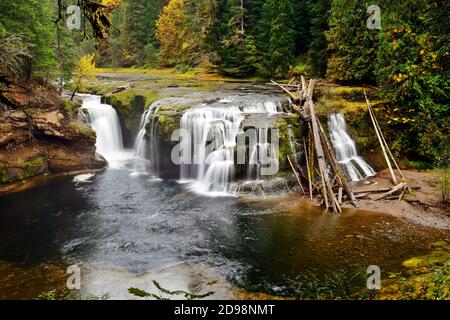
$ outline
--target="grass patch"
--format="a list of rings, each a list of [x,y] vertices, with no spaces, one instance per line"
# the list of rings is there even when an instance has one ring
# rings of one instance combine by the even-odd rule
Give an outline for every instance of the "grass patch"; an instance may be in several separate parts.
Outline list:
[[[96,69],[97,74],[106,73],[129,74],[147,74],[158,78],[188,80],[220,81],[237,82],[259,82],[264,80],[259,77],[244,78],[246,79],[227,77],[223,76],[216,72],[209,71],[205,68],[201,67],[196,67],[194,68],[177,68],[181,70],[174,68],[116,68],[118,69],[110,68],[100,68]]]
[[[364,91],[366,91],[369,99],[373,105],[381,104],[385,101],[380,100],[378,97],[377,91],[373,89],[359,86],[343,86],[326,84],[320,87],[320,93],[319,98],[315,106],[319,115],[326,115],[335,112],[342,112],[342,113],[367,111],[367,105],[364,94]]]
[[[430,163],[422,161],[406,160],[404,163],[404,164],[407,169],[420,170],[427,170],[432,169],[433,165]]]

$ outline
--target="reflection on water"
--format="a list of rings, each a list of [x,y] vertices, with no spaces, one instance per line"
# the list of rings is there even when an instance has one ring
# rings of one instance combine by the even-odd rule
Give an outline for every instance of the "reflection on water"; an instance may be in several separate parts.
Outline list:
[[[189,192],[185,186],[173,181],[160,181],[144,176],[131,177],[128,169],[110,169],[103,173],[81,179],[66,178],[35,189],[0,197],[0,298],[31,298],[44,291],[65,283],[65,268],[75,260],[85,266],[83,284],[85,289],[97,294],[109,292],[116,298],[128,298],[123,289],[136,283],[142,285],[154,278],[161,279],[166,287],[177,289],[188,288],[199,278],[186,276],[193,273],[204,278],[219,277],[230,283],[223,291],[234,286],[253,291],[281,293],[288,288],[288,279],[309,271],[319,276],[342,268],[350,270],[375,264],[379,265],[385,273],[399,269],[401,261],[424,251],[428,243],[449,236],[438,231],[413,226],[392,217],[356,211],[347,211],[340,216],[323,212],[298,201],[293,196],[256,203],[246,204],[234,198],[208,198]],[[27,284],[15,287],[15,282]]]

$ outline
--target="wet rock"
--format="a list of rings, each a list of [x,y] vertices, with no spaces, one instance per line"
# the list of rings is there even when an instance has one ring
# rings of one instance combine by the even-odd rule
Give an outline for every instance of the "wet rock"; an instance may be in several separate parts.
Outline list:
[[[280,177],[272,180],[268,180],[248,181],[242,183],[238,183],[231,187],[234,189],[237,196],[249,196],[247,195],[264,197],[266,196],[277,195],[289,192],[290,190],[290,182],[285,178]]]
[[[96,134],[91,128],[77,120],[79,104],[64,100],[53,88],[35,85],[28,90],[28,104],[24,108],[22,96],[13,89],[7,93],[9,103],[8,107],[9,111],[3,114],[0,124],[0,191],[7,185],[42,175],[63,173],[73,171],[103,168],[107,162],[97,156],[95,150]]]

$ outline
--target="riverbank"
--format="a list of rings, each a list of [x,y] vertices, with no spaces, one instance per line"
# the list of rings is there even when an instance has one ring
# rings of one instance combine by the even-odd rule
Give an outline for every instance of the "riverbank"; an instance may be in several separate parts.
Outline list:
[[[380,200],[375,202],[370,198],[358,200],[358,209],[363,210],[389,214],[393,216],[401,218],[426,227],[450,230],[450,210],[449,206],[442,205],[441,198],[441,192],[438,174],[433,172],[404,170],[403,172],[410,187],[419,187],[419,189],[414,190],[413,194],[406,194],[403,201],[395,200]],[[378,173],[376,177],[372,178],[374,184],[368,186],[364,185],[356,187],[354,191],[359,192],[366,190],[382,189],[392,187],[389,170],[386,169]],[[352,207],[350,205],[346,205],[347,209]],[[373,194],[371,197],[376,198]]]
[[[81,106],[78,102],[74,102],[64,99],[54,87],[33,79],[28,82],[9,82],[1,88],[0,103],[0,192],[12,190],[17,186],[33,186],[33,179],[38,177],[101,169],[107,165],[106,161],[96,153],[96,133],[87,125],[79,120],[78,111]]]

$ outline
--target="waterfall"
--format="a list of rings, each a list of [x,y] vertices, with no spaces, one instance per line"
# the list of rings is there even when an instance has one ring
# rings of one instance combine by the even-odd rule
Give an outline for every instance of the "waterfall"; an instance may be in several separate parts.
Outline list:
[[[187,132],[191,132],[191,139],[182,139],[183,150],[192,150],[191,164],[183,164],[181,167],[181,180],[196,180],[199,191],[226,193],[228,190],[228,185],[234,175],[234,152],[236,145],[236,139],[241,127],[244,117],[243,113],[236,107],[201,107],[188,110],[183,116],[181,120],[181,128]]]
[[[158,124],[157,117],[158,108],[157,103],[153,103],[143,114],[140,121],[140,128],[137,136],[135,142],[134,150],[136,158],[134,164],[134,169],[138,172],[147,172],[148,170],[157,176],[159,169],[159,144],[156,132]],[[149,135],[147,135],[147,130],[150,129]]]
[[[328,126],[332,142],[336,155],[337,159],[345,171],[351,181],[358,181],[368,177],[374,176],[376,174],[372,167],[365,162],[357,153],[356,144],[348,134],[345,120],[342,114],[337,113],[330,116],[328,122]]]
[[[82,109],[87,110],[90,125],[96,133],[97,137],[96,144],[97,152],[103,156],[108,162],[112,162],[123,156],[124,146],[123,148],[122,134],[118,116],[114,108],[110,105],[101,103],[101,96],[87,95],[81,95],[83,102]]]
[[[192,157],[182,156],[184,162],[181,166],[181,181],[194,181],[194,190],[211,194],[228,194],[230,190],[230,183],[234,178],[235,156],[238,135],[243,132],[243,124],[246,114],[254,113],[271,114],[281,112],[281,103],[278,99],[269,100],[266,95],[253,95],[252,99],[242,96],[230,96],[208,105],[204,104],[186,111],[181,120],[181,127],[184,132],[190,132],[190,139],[181,139],[182,150],[191,150]],[[268,128],[257,128],[257,141],[250,152],[250,160],[253,165],[247,178],[260,178],[258,156],[264,154],[271,156],[270,163],[275,162],[278,166],[278,156],[268,139]]]
[[[279,160],[276,151],[271,143],[270,143],[268,138],[269,128],[256,128],[257,132],[257,142],[250,146],[249,158],[248,169],[248,174],[247,172],[248,179],[252,179],[261,180],[261,169],[262,165],[269,165],[272,167],[279,168]],[[261,159],[268,159],[268,163],[261,163]]]
[[[287,133],[288,135],[289,144],[291,151],[291,161],[293,161],[294,166],[298,167],[299,165],[299,160],[298,158],[296,145],[295,136],[291,125],[289,125]]]

